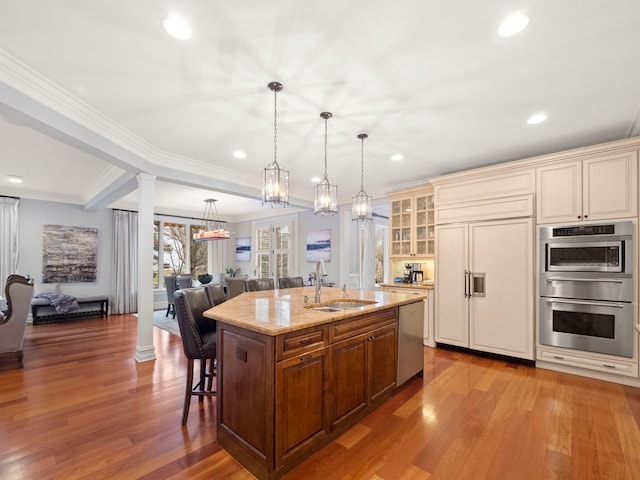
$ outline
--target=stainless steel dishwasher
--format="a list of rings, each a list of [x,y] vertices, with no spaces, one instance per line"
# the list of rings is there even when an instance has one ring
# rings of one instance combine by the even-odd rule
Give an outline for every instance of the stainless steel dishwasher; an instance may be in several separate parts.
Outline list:
[[[414,376],[423,370],[423,356],[424,352],[423,341],[424,315],[425,306],[424,301],[420,301],[399,307],[398,348],[397,386],[401,385]]]

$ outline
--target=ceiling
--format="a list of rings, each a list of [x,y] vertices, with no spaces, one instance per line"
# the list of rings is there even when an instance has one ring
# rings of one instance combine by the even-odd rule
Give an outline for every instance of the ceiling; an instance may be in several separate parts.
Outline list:
[[[56,0],[25,0],[3,3],[0,32],[0,194],[76,203],[88,209],[110,206],[137,208],[136,175],[142,171],[158,178],[155,203],[158,213],[202,214],[204,198],[217,198],[220,217],[233,221],[276,213],[259,203],[261,170],[273,159],[274,96],[266,84],[279,80],[285,87],[278,95],[277,160],[290,173],[292,207],[312,208],[314,177],[324,174],[324,110],[334,113],[328,124],[328,177],[338,188],[340,203],[349,203],[360,188],[361,132],[370,134],[364,145],[364,187],[374,198],[444,173],[640,135],[640,69],[637,48],[640,43],[640,1],[628,0],[501,1],[370,0],[306,2],[291,0],[225,2],[209,0]],[[162,19],[171,11],[188,19],[194,35],[188,40],[174,39],[162,29]],[[529,27],[515,37],[503,38],[496,34],[501,21],[516,10],[530,17]],[[549,114],[546,123],[528,126],[527,118],[540,110]],[[6,181],[7,174],[23,176],[24,183],[15,187]],[[233,158],[234,150],[246,151],[246,159]],[[393,154],[403,154],[404,160],[391,161]]]

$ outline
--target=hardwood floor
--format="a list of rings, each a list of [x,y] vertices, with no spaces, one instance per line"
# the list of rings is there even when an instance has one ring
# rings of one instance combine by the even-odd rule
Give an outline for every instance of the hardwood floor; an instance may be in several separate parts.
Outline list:
[[[555,479],[640,479],[640,389],[563,374],[449,350],[425,348],[425,377],[413,379],[387,403],[283,478],[289,479]],[[17,370],[14,357],[0,356],[0,478],[4,480],[57,479],[250,479],[254,477],[217,445],[215,431],[215,399],[206,399],[201,405],[193,398],[187,428],[180,428],[186,366],[180,339],[154,327],[157,361],[137,364],[133,358],[137,341],[137,318],[125,315],[59,324],[28,326],[25,342],[25,369]]]

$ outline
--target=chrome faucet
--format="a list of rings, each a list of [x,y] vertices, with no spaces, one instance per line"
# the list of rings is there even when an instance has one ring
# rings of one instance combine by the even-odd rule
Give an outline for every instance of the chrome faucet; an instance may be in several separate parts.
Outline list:
[[[321,293],[321,284],[322,276],[326,274],[324,262],[323,260],[319,260],[316,264],[315,273],[316,278],[315,293],[314,303],[320,303]],[[320,274],[320,269],[321,271],[322,274]]]

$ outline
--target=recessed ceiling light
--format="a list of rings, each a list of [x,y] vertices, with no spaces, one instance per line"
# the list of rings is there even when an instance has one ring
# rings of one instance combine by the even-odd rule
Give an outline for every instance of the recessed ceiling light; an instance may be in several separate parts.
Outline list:
[[[321,178],[317,176],[315,176],[311,178],[311,180],[313,183],[317,183],[321,181]]]
[[[391,158],[392,161],[400,161],[404,159],[404,157],[402,154],[398,153],[395,154],[391,156]]]
[[[517,34],[524,30],[528,24],[529,20],[529,16],[519,13],[513,14],[506,18],[500,26],[498,30],[498,34],[502,37],[509,37]]]
[[[538,124],[543,122],[547,120],[547,114],[543,112],[542,112],[532,115],[527,121],[527,123],[531,125]]]
[[[237,150],[233,152],[233,157],[237,159],[243,159],[247,157],[247,155],[244,151],[238,150]]]
[[[190,27],[184,18],[173,14],[171,14],[164,19],[163,24],[164,29],[171,35],[176,38],[181,39],[187,39],[191,38],[192,32]]]
[[[23,177],[15,175],[8,175],[7,178],[8,181],[12,183],[19,184],[23,183]]]

